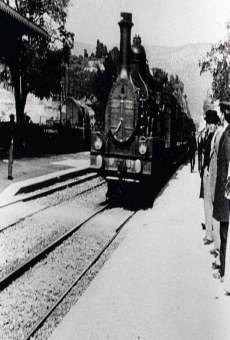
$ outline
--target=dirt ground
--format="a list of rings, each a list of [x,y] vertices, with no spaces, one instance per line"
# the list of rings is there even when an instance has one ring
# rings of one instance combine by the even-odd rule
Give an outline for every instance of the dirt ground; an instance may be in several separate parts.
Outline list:
[[[12,183],[47,174],[61,170],[67,169],[71,167],[70,165],[56,164],[51,163],[61,161],[68,159],[84,159],[88,157],[89,153],[87,152],[83,152],[81,153],[76,153],[56,155],[47,155],[42,157],[28,158],[23,158],[14,160],[13,165],[13,180],[8,180],[8,160],[6,159],[0,160],[0,193],[8,186]]]

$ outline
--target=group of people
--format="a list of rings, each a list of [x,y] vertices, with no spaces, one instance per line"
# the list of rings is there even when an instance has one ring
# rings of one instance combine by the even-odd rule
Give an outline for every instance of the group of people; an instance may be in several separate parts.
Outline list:
[[[205,225],[202,226],[205,231],[205,235],[203,239],[205,245],[214,244],[213,248],[209,252],[216,257],[212,265],[214,270],[213,277],[225,283],[225,288],[230,294],[230,234],[228,239],[230,193],[230,124],[230,102],[220,102],[220,115],[218,116],[217,111],[212,109],[207,111],[205,115],[206,125],[198,137],[198,169],[200,174],[201,180],[200,196],[204,201],[204,209]],[[229,250],[226,248],[228,243]]]

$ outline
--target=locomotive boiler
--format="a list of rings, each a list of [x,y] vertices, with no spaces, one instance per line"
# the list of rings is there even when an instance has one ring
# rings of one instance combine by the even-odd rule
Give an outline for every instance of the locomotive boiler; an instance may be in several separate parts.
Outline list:
[[[95,169],[98,173],[107,179],[108,183],[123,182],[144,183],[150,179],[157,178],[163,171],[178,160],[187,149],[190,132],[191,120],[182,110],[175,97],[160,88],[156,85],[150,72],[146,58],[146,53],[139,36],[135,36],[131,47],[132,13],[121,13],[120,30],[120,73],[110,92],[106,108],[104,130],[92,130],[91,151],[91,168]]]

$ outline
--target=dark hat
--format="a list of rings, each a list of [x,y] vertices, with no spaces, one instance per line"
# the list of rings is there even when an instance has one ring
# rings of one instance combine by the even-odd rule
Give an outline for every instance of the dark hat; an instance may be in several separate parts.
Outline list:
[[[217,114],[217,111],[215,110],[208,110],[206,113],[205,117],[206,123],[211,124],[217,124],[220,120]]]

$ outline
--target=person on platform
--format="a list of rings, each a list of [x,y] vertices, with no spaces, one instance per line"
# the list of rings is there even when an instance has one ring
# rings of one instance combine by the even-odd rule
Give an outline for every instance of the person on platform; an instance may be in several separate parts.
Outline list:
[[[200,177],[202,174],[202,166],[203,162],[204,146],[204,141],[206,136],[207,130],[207,123],[206,125],[200,132],[197,139],[197,143],[198,159],[198,170],[200,174]]]
[[[15,129],[15,124],[16,126],[15,120],[15,116],[14,114],[10,114],[9,119],[10,119],[9,124],[9,139],[11,142],[11,139],[14,139]]]
[[[217,159],[217,167],[216,182],[214,198],[213,207],[213,216],[216,220],[220,222],[220,267],[217,272],[213,274],[213,277],[221,279],[223,281],[225,273],[225,267],[226,249],[228,232],[229,218],[229,202],[225,195],[226,184],[227,178],[230,159],[230,128],[229,124],[230,120],[230,102],[221,102],[220,105],[221,112],[223,112],[224,118],[223,124],[224,130],[220,138]]]
[[[204,199],[204,195],[203,176],[203,172],[202,167],[203,169],[204,150],[204,146],[206,138],[208,132],[208,128],[207,123],[205,126],[200,132],[197,139],[198,158],[198,169],[200,176],[201,181],[200,188],[200,192],[199,197],[203,199]],[[205,223],[202,222],[201,225],[202,225],[202,229],[205,230]]]
[[[213,208],[216,182],[217,170],[217,158],[219,146],[220,139],[224,130],[223,125],[222,127],[223,118],[223,114],[222,114],[219,120],[219,125],[214,135],[211,143],[210,162],[209,167],[210,189],[212,205],[212,210]],[[216,260],[213,264],[213,269],[219,269],[220,265],[220,258],[219,254],[220,250],[220,225],[218,221],[213,217],[212,220],[212,229],[214,244],[214,248],[210,250],[210,253],[216,257]]]
[[[206,135],[204,141],[204,152],[202,168],[203,184],[204,211],[205,223],[205,227],[206,231],[205,236],[203,240],[205,245],[211,244],[214,241],[212,229],[213,219],[212,215],[213,213],[213,204],[211,196],[211,189],[209,169],[210,163],[211,143],[219,122],[219,118],[217,114],[217,111],[213,110],[208,110],[206,113],[206,118],[207,130]]]
[[[195,134],[195,131],[192,131],[189,141],[189,152],[190,162],[190,166],[191,174],[194,170],[195,162],[195,158],[196,154],[197,146]]]

